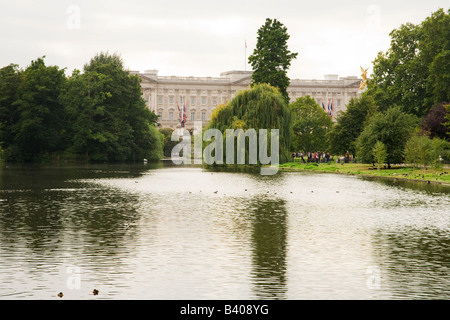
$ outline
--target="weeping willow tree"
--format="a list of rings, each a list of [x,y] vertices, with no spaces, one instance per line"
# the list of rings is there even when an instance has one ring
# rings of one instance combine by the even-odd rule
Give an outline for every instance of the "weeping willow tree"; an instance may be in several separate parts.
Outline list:
[[[259,134],[259,129],[266,129],[269,136],[267,140],[268,148],[268,152],[271,152],[270,148],[271,142],[270,137],[271,129],[279,129],[279,159],[280,163],[289,161],[290,157],[291,121],[291,115],[286,101],[278,89],[268,84],[257,84],[250,89],[240,91],[231,101],[224,105],[219,106],[213,113],[210,121],[206,129],[217,129],[223,133],[224,149],[225,151],[226,129],[241,129],[245,131],[253,129]],[[246,146],[246,159],[248,162],[248,143]]]

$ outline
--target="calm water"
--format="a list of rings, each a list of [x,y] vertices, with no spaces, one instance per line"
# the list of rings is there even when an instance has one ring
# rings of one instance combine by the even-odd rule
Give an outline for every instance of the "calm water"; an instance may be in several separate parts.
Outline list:
[[[273,176],[261,176],[257,173],[221,171],[209,171],[201,168],[154,165],[147,165],[38,167],[1,165],[0,173],[0,299],[60,299],[55,295],[62,290],[65,299],[450,299],[450,190],[443,187],[361,179],[356,177],[329,174],[283,173]],[[98,296],[91,295],[94,288],[100,291]]]

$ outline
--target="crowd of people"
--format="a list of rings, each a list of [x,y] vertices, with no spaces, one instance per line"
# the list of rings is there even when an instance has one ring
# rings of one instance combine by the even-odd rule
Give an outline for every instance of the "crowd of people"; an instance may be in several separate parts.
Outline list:
[[[316,152],[308,152],[304,154],[303,152],[292,153],[292,160],[296,162],[296,158],[298,158],[304,163],[326,163],[334,161],[334,158],[330,153],[326,152],[318,151]],[[352,162],[352,158],[349,153],[348,150],[345,155],[341,155],[336,159],[336,163],[348,163]]]

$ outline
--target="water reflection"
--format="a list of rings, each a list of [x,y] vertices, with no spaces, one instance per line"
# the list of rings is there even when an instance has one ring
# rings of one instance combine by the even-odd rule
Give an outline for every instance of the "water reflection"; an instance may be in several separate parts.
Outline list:
[[[361,179],[369,181],[374,181],[381,184],[388,186],[393,186],[397,188],[400,188],[408,190],[414,190],[430,194],[435,193],[450,193],[450,185],[446,184],[436,183],[429,183],[426,181],[418,181],[402,179],[394,179],[379,177],[365,177]]]
[[[262,176],[250,168],[237,172],[229,168],[215,168],[208,170],[198,167],[148,165],[38,167],[16,166],[0,168],[0,267],[0,297],[56,299],[56,292],[66,290],[65,297],[76,299],[93,298],[89,294],[94,287],[100,290],[99,299],[250,299],[349,298],[353,299],[408,298],[448,298],[449,244],[448,195],[431,189],[419,189],[397,185],[397,181],[372,182],[366,179],[330,174],[284,173],[274,176]],[[81,289],[67,291],[67,267],[77,266],[82,269]],[[381,269],[381,290],[372,290],[366,286],[367,270],[372,267]]]
[[[392,291],[392,298],[397,299],[431,299],[448,300],[450,297],[450,257],[448,251],[450,247],[450,239],[449,230],[429,229],[418,229],[410,227],[404,230],[379,230],[373,240],[373,245],[378,262],[381,267],[381,285],[387,288],[395,288]]]
[[[252,212],[253,218],[253,232],[252,237],[253,259],[254,293],[258,299],[282,299],[286,298],[286,267],[287,227],[286,223],[287,217],[287,213],[284,200],[280,199],[276,200],[272,200],[261,198],[256,198],[249,203],[249,208]]]
[[[136,178],[141,170],[126,171],[123,166],[119,172],[113,167],[79,167],[75,168],[12,166],[1,173],[0,187],[0,251],[3,270],[15,270],[15,273],[0,273],[0,278],[9,293],[21,297],[32,296],[32,292],[26,290],[43,290],[51,290],[45,285],[43,289],[36,285],[36,277],[44,283],[49,280],[54,289],[64,287],[66,276],[64,267],[71,265],[83,266],[92,265],[91,260],[95,258],[100,266],[120,253],[133,231],[133,224],[140,218],[137,211],[138,199],[135,195],[88,184],[80,184],[76,179],[95,176],[108,177],[120,175]]]

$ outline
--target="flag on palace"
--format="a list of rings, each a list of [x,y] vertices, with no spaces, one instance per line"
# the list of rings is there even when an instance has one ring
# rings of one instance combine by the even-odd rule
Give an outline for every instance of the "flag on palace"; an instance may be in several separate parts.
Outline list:
[[[332,119],[333,116],[333,99],[331,99],[330,110],[330,115]]]

